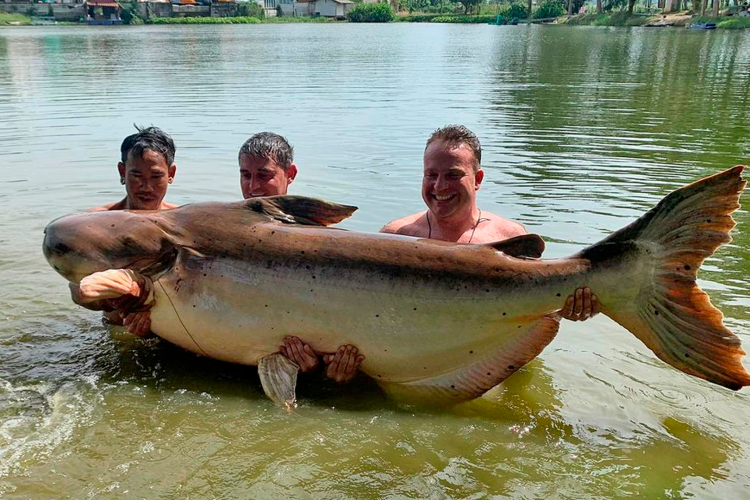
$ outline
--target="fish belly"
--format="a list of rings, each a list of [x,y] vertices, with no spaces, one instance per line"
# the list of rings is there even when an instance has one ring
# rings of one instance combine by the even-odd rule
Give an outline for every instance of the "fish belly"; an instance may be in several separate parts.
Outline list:
[[[194,352],[229,362],[255,365],[260,357],[277,352],[285,336],[298,336],[318,353],[333,352],[343,344],[353,344],[367,357],[360,370],[379,381],[400,383],[424,379],[456,370],[492,353],[508,349],[524,348],[518,336],[530,335],[531,328],[543,315],[560,308],[565,299],[539,286],[530,294],[521,290],[474,290],[462,283],[440,289],[403,280],[386,279],[379,275],[330,268],[301,273],[295,269],[265,268],[230,259],[196,260],[178,266],[155,282],[156,304],[152,310],[152,329],[161,337]]]

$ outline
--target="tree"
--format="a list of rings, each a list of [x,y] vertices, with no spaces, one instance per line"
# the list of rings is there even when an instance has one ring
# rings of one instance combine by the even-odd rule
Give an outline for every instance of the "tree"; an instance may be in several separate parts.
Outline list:
[[[484,0],[459,0],[459,2],[463,5],[465,10],[464,14],[468,15],[470,10],[473,10],[474,7],[480,5],[478,4],[483,3]]]
[[[713,9],[713,17],[716,18],[719,16],[719,12],[720,0],[714,0]]]

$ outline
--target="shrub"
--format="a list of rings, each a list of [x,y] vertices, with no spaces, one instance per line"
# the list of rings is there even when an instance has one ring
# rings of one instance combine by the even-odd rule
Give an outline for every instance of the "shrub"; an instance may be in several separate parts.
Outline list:
[[[433,18],[431,22],[438,23],[449,23],[472,24],[486,24],[495,20],[496,16],[492,15],[476,16],[449,15],[447,16],[438,16]]]
[[[8,13],[0,12],[0,26],[7,25],[11,23],[19,23],[23,25],[28,25],[31,20],[30,18],[21,14],[15,13]]]
[[[351,22],[359,23],[370,22],[389,22],[393,20],[395,16],[395,13],[389,3],[383,2],[381,3],[362,3],[358,4],[347,13],[347,19]]]
[[[238,16],[245,17],[252,17],[262,19],[265,17],[265,10],[257,3],[253,1],[249,1],[245,2],[237,3],[237,12]]]
[[[565,6],[562,2],[558,1],[551,0],[542,2],[538,9],[534,12],[533,17],[539,19],[558,17],[564,15],[566,12]]]
[[[151,18],[149,22],[153,24],[258,24],[262,22],[258,19],[253,17],[223,17],[219,18],[209,17],[181,17],[179,18]]]
[[[509,7],[504,15],[506,17],[509,19],[517,18],[518,19],[525,19],[528,17],[527,13],[527,9],[526,5],[518,3],[514,3]]]
[[[742,17],[734,16],[729,18],[718,23],[717,27],[721,29],[741,29],[750,28],[750,17]]]

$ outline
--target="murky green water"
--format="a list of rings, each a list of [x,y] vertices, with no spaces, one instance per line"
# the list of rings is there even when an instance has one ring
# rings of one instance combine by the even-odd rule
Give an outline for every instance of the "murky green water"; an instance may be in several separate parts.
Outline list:
[[[465,123],[483,140],[486,180],[480,192],[480,207],[517,219],[548,239],[548,257],[567,255],[627,224],[673,188],[750,158],[750,35],[742,33],[634,29],[412,25],[275,25],[110,28],[54,27],[0,30],[0,331],[0,495],[9,498],[689,498],[745,498],[750,487],[750,391],[734,393],[688,377],[660,362],[628,332],[603,316],[582,324],[566,323],[544,354],[480,401],[430,414],[396,407],[364,380],[341,389],[314,379],[301,381],[301,409],[289,416],[264,399],[254,369],[200,359],[158,340],[140,340],[102,325],[98,315],[70,304],[64,281],[47,266],[40,251],[43,226],[56,216],[122,197],[116,169],[119,144],[135,123],[158,125],[172,134],[177,144],[178,177],[167,199],[176,203],[240,198],[236,152],[246,137],[262,129],[284,133],[295,146],[300,173],[292,191],[361,206],[345,228],[375,232],[388,220],[422,209],[419,188],[423,142],[432,129],[447,123]],[[749,282],[750,216],[740,211],[734,241],[704,265],[701,284],[726,315],[726,323],[750,346]]]

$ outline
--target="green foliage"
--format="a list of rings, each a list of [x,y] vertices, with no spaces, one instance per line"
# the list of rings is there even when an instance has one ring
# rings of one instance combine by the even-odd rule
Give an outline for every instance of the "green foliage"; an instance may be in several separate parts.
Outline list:
[[[533,14],[533,18],[540,19],[558,17],[566,14],[566,9],[564,4],[562,1],[548,0],[541,3],[541,4]]]
[[[120,2],[121,7],[123,8],[122,13],[122,19],[124,24],[133,25],[137,25],[144,24],[144,20],[138,15],[137,10],[137,3],[135,2],[125,3],[127,2]]]
[[[483,4],[483,0],[458,0],[461,5],[463,5],[464,9],[464,13],[465,15],[469,13],[470,11],[473,12],[482,2]]]
[[[439,23],[448,23],[471,24],[486,24],[495,20],[496,16],[492,15],[476,16],[469,16],[451,15],[449,16],[438,16],[433,18],[430,22]]]
[[[394,19],[399,22],[414,22],[419,23],[428,22],[432,22],[432,20],[441,14],[437,14],[431,13],[433,14],[419,14],[403,16],[398,16]]]
[[[209,17],[180,17],[178,18],[152,18],[148,21],[152,24],[258,24],[262,21],[253,17],[223,17],[219,18]]]
[[[717,28],[724,29],[746,29],[750,28],[750,17],[743,17],[733,16],[721,21],[717,24]]]
[[[498,12],[503,14],[506,18],[511,19],[515,18],[519,19],[525,19],[528,17],[527,10],[527,5],[520,3],[513,3],[508,7],[506,12]]]
[[[384,2],[380,3],[362,3],[358,4],[347,13],[347,18],[350,22],[359,23],[386,22],[392,21],[395,17],[395,13],[389,3]]]
[[[248,1],[246,2],[242,2],[237,4],[237,12],[238,16],[243,17],[251,17],[259,19],[263,19],[265,16],[265,10],[257,3],[253,1]]]
[[[22,25],[28,25],[31,20],[30,18],[21,14],[13,13],[8,13],[0,12],[0,26],[10,25],[10,23],[18,23]]]
[[[273,17],[265,18],[263,21],[264,24],[284,24],[307,23],[322,23],[337,22],[333,19],[324,17],[301,16],[291,17],[293,16],[285,16],[283,17]]]

